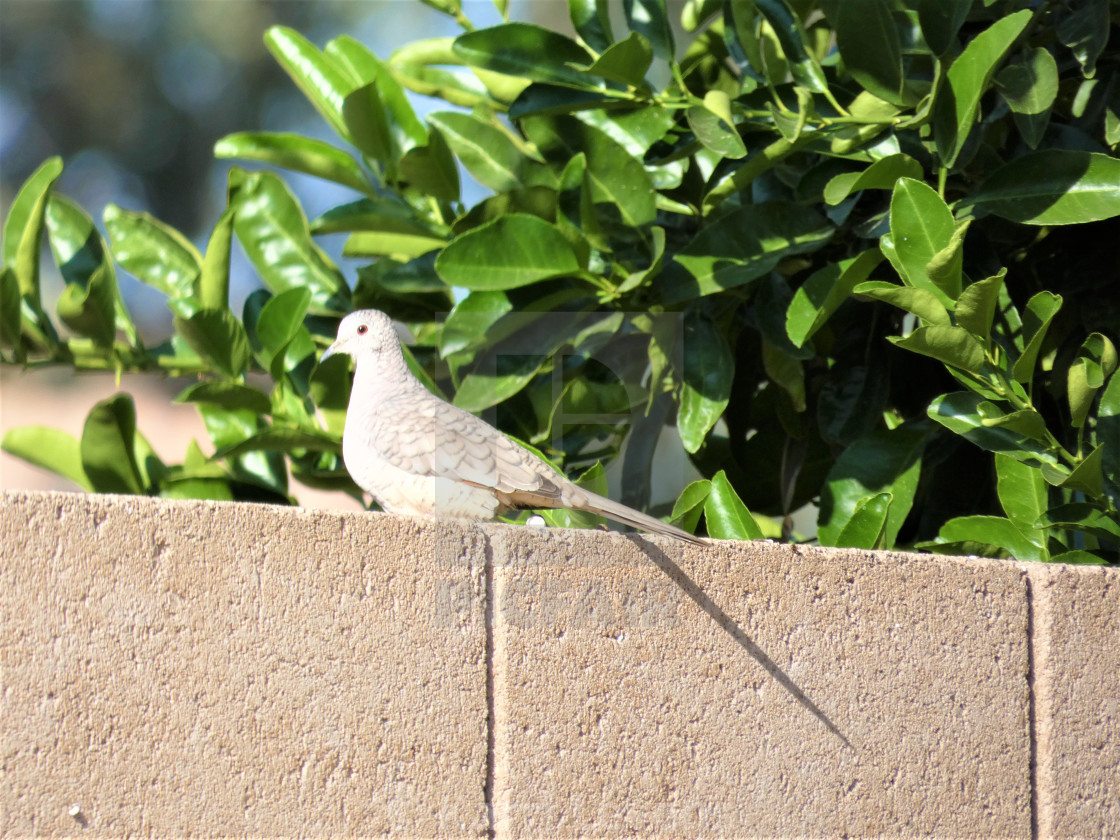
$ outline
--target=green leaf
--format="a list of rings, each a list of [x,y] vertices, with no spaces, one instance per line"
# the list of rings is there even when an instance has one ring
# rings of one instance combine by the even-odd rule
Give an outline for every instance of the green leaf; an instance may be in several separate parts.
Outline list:
[[[201,309],[186,317],[176,317],[174,323],[177,332],[198,355],[226,377],[238,378],[246,371],[250,356],[249,342],[244,327],[229,309]]]
[[[205,403],[232,410],[248,410],[258,414],[268,414],[271,409],[271,404],[267,395],[255,388],[228,381],[208,380],[189,386],[172,400],[177,404],[192,403]]]
[[[37,467],[47,470],[68,480],[87,491],[92,491],[93,487],[82,468],[81,449],[78,439],[64,431],[42,426],[26,426],[9,429],[3,436],[0,449]]]
[[[926,41],[935,56],[943,56],[955,42],[956,36],[963,23],[967,20],[969,12],[973,4],[971,0],[920,0],[918,7],[920,26]]]
[[[28,177],[12,201],[4,224],[2,248],[3,265],[13,271],[18,280],[21,295],[29,300],[35,310],[40,311],[39,266],[44,219],[51,188],[61,173],[63,167],[61,158],[56,156],[47,159]]]
[[[1102,467],[1105,446],[1099,445],[1083,458],[1073,471],[1059,486],[1086,494],[1090,498],[1100,498],[1105,492]]]
[[[838,205],[855,192],[868,189],[881,189],[892,190],[900,178],[920,180],[923,173],[921,165],[909,155],[899,153],[881,158],[862,171],[842,173],[831,178],[824,189],[824,200],[831,205]]]
[[[1103,447],[1102,468],[1106,481],[1106,489],[1114,505],[1120,507],[1120,374],[1114,373],[1101,395],[1099,404],[1096,434],[1097,443]]]
[[[1075,428],[1081,428],[1084,424],[1096,393],[1117,367],[1117,355],[1116,348],[1108,338],[1100,333],[1092,333],[1083,343],[1077,359],[1071,364],[1067,378],[1067,393],[1071,411],[1071,424]]]
[[[1000,19],[974,38],[948,69],[943,86],[936,98],[933,108],[934,140],[943,165],[953,167],[975,121],[981,98],[989,87],[991,78],[1001,61],[1032,17],[1030,10],[1025,9]]]
[[[593,49],[602,53],[614,42],[610,23],[609,0],[568,0],[569,13],[572,24],[578,35]]]
[[[546,159],[558,166],[565,166],[570,159],[582,152],[586,155],[587,165],[586,174],[590,181],[593,200],[597,203],[606,203],[616,206],[623,222],[630,227],[639,227],[653,221],[656,215],[655,190],[642,162],[631,155],[624,146],[599,129],[571,116],[562,115],[550,118],[534,117],[523,120],[522,127],[528,136],[538,147]]]
[[[311,232],[317,235],[341,232],[368,231],[386,232],[430,236],[442,236],[446,234],[446,228],[432,223],[418,215],[414,209],[400,199],[380,196],[374,199],[367,198],[332,208],[310,223]]]
[[[225,136],[215,144],[214,155],[218,158],[235,158],[258,161],[339,183],[361,192],[371,192],[372,186],[358,162],[347,153],[323,141],[296,134],[272,132],[241,132]]]
[[[794,411],[800,413],[806,410],[806,397],[805,372],[800,360],[787,353],[783,349],[764,338],[762,342],[762,356],[764,369],[772,382],[786,392],[790,399]]]
[[[472,292],[457,302],[444,323],[440,332],[439,343],[440,354],[443,358],[466,349],[484,345],[488,340],[488,335],[491,329],[501,318],[512,310],[512,305],[505,292],[480,290]]]
[[[411,148],[400,160],[400,173],[404,181],[420,192],[438,200],[449,201],[459,201],[460,183],[456,161],[445,138],[439,130],[432,128],[427,145]]]
[[[686,486],[675,503],[669,520],[675,522],[686,531],[694,533],[700,518],[706,507],[706,501],[711,492],[711,481],[706,478],[692,482]]]
[[[592,81],[584,71],[570,65],[586,67],[592,63],[592,56],[576,42],[558,33],[533,24],[514,22],[466,33],[456,38],[452,46],[455,55],[468,65],[534,81],[562,83],[582,87],[592,86]]]
[[[90,218],[77,204],[58,194],[52,194],[48,202],[45,217],[55,260],[67,285],[58,301],[57,310],[61,319],[78,334],[90,338],[100,347],[106,349],[112,347],[118,327],[127,330],[135,342],[135,331],[119,297],[113,263],[106,252],[105,244]]]
[[[1050,324],[1062,305],[1062,297],[1043,290],[1028,300],[1023,320],[1022,334],[1026,337],[1024,350],[1014,364],[1012,371],[1013,379],[1018,382],[1029,382],[1033,377],[1035,364]]]
[[[983,347],[968,331],[960,327],[952,326],[931,325],[919,327],[905,337],[889,337],[890,341],[898,346],[936,359],[970,373],[981,374],[985,364],[985,356]]]
[[[860,85],[883,100],[900,105],[905,104],[902,50],[897,28],[888,3],[884,0],[834,0],[821,6],[835,30],[837,47],[844,61],[845,68]]]
[[[346,96],[353,87],[352,83],[333,61],[323,55],[318,49],[299,33],[287,27],[273,26],[266,32],[264,40],[268,49],[312,104],[342,138],[350,140],[343,114],[343,104]]]
[[[835,547],[874,549],[884,548],[884,539],[892,497],[891,493],[879,493],[860,499],[847,522],[835,540]]]
[[[499,192],[509,191],[534,182],[539,183],[550,177],[545,167],[527,156],[506,131],[473,115],[447,111],[429,114],[428,121],[439,128],[444,138],[469,172],[478,182]]]
[[[1058,93],[1059,75],[1056,61],[1049,51],[1041,47],[1030,47],[1025,50],[1021,61],[1009,64],[996,76],[995,85],[1013,112],[1018,114],[1033,115],[1044,114],[1050,110]]]
[[[722,415],[729,401],[735,366],[735,361],[724,335],[713,323],[692,310],[685,318],[682,339],[683,343],[680,402],[677,423],[679,432],[686,451],[693,453],[699,449],[708,433]]]
[[[786,59],[789,63],[789,71],[797,84],[813,92],[822,93],[828,90],[828,82],[821,67],[806,46],[806,34],[799,18],[786,0],[754,0],[757,9],[772,27]]]
[[[271,451],[290,453],[294,450],[303,450],[341,454],[341,441],[334,434],[290,427],[278,427],[274,426],[254,433],[240,441],[220,448],[213,456],[215,460],[235,457],[254,452]]]
[[[652,46],[653,52],[660,60],[671,61],[674,57],[674,41],[666,10],[665,0],[624,0],[623,5],[624,14],[631,30],[644,36]]]
[[[993,172],[965,202],[969,206],[986,211],[1018,223],[1037,225],[1069,225],[1104,220],[1120,215],[1120,160],[1103,154],[1061,149],[1048,149],[1023,156],[1008,163]]]
[[[261,309],[255,325],[254,336],[259,343],[261,354],[262,366],[268,369],[277,355],[302,327],[310,302],[310,292],[304,288],[292,288],[273,297],[265,303]]]
[[[786,314],[786,332],[790,339],[798,348],[816,333],[843,302],[848,299],[855,287],[864,281],[883,258],[879,250],[867,250],[852,258],[836,263],[832,263],[814,273],[795,292]]]
[[[94,491],[104,493],[142,494],[146,491],[135,457],[136,427],[135,405],[129,394],[118,394],[95,405],[86,418],[80,443],[81,467]]]
[[[1035,523],[1047,508],[1048,488],[1041,471],[1007,455],[996,452],[994,457],[997,477],[997,493],[1002,507],[1009,520],[1033,543],[1041,547],[1046,545],[1046,536],[1044,532],[1035,528]]]
[[[1097,61],[1108,41],[1110,26],[1110,4],[1105,0],[1088,0],[1088,2],[1071,4],[1069,11],[1060,21],[1057,26],[1057,36],[1068,47],[1082,66],[1082,72],[1085,78],[1092,78],[1095,74]]]
[[[923,182],[903,177],[897,182],[892,195],[890,214],[891,233],[882,240],[883,250],[907,285],[931,291],[947,308],[951,308],[960,290],[960,273],[942,278],[940,284],[930,277],[928,268],[937,255],[952,243],[957,230],[957,224],[949,208],[936,192]]]
[[[1070,529],[1084,532],[1111,542],[1120,541],[1120,523],[1117,519],[1116,513],[1103,510],[1098,506],[1090,503],[1071,503],[1053,507],[1040,517],[1038,524],[1044,527]]]
[[[128,211],[110,203],[104,210],[103,218],[114,257],[120,266],[148,285],[161,291],[171,299],[187,297],[193,294],[202,269],[202,256],[190,241],[179,232],[146,213]]]
[[[937,295],[927,289],[901,286],[883,281],[868,281],[856,285],[852,292],[856,296],[867,297],[885,302],[909,312],[920,318],[924,324],[948,326],[952,323],[948,312]]]
[[[1027,427],[1028,435],[1021,431],[1023,427],[1017,424],[998,424],[998,409],[981,395],[969,392],[954,392],[936,397],[927,410],[927,414],[940,424],[985,450],[1004,454],[1036,468],[1047,467],[1055,477],[1061,472],[1063,478],[1069,473],[1068,469],[1062,466],[1056,453],[1046,444],[1034,439],[1034,428]]]
[[[878,542],[883,547],[892,547],[913,503],[922,466],[922,453],[930,430],[920,424],[905,424],[892,430],[877,430],[855,441],[842,451],[830,470],[822,490],[818,519],[818,537],[822,545],[835,545],[863,503],[867,511],[860,514],[861,523],[853,526],[852,538],[861,533],[865,537],[883,501],[875,501],[867,508],[868,499],[884,493],[890,496],[886,522]]]
[[[994,546],[1006,552],[1011,558],[1023,561],[1045,561],[1049,559],[1049,555],[1044,546],[1031,541],[1028,537],[1007,518],[993,516],[967,516],[951,519],[940,528],[938,539],[928,546],[935,549],[938,543],[952,543],[968,541]]]
[[[767,274],[789,257],[814,251],[822,247],[834,234],[833,226],[811,209],[798,205],[776,202],[746,205],[723,216],[704,227],[678,255],[675,262],[688,273],[665,271],[654,283],[660,287],[663,301],[673,303],[743,285]]]
[[[1103,558],[1083,550],[1071,550],[1051,557],[1050,562],[1054,563],[1073,564],[1106,565],[1107,561]]]
[[[737,159],[745,157],[747,153],[746,147],[733,122],[727,94],[718,90],[712,90],[705,97],[704,104],[691,107],[686,112],[688,124],[700,142],[709,149],[724,158]]]
[[[230,206],[235,210],[234,230],[246,253],[267,287],[277,293],[296,287],[307,287],[312,295],[312,310],[318,314],[342,315],[349,311],[349,292],[341,273],[327,255],[312,241],[306,218],[297,200],[278,177],[268,172],[246,173],[235,171],[231,174],[231,193]]]
[[[986,345],[990,332],[1007,269],[1002,269],[999,274],[971,284],[965,288],[958,298],[954,314],[958,326],[962,327]]]
[[[505,290],[527,285],[547,278],[578,273],[580,269],[578,261],[567,240],[555,227],[536,217],[523,214],[504,216],[459,236],[445,247],[436,260],[436,270],[448,285],[475,290]]]
[[[0,345],[13,348],[16,352],[17,360],[21,359],[20,353],[21,327],[21,299],[18,279],[14,271],[6,265],[0,268]]]
[[[387,111],[381,99],[376,82],[370,82],[354,89],[344,96],[342,114],[350,140],[367,158],[377,160],[387,164],[391,167],[398,161],[400,149],[395,145],[388,121]]]
[[[704,512],[708,535],[716,539],[751,540],[765,538],[752,515],[733,488],[724,470],[720,470],[711,479],[710,491],[704,503]]]
[[[610,46],[596,59],[587,72],[590,74],[636,88],[642,85],[653,58],[653,50],[649,41],[639,32],[633,31],[626,39]]]

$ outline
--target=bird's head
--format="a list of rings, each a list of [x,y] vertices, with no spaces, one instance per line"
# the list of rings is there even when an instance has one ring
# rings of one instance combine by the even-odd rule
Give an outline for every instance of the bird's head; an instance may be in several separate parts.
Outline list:
[[[378,357],[388,350],[396,350],[399,356],[400,341],[391,319],[381,311],[370,309],[352,312],[340,322],[336,339],[321,356],[320,364],[331,356],[338,354],[346,354],[358,359],[365,357]]]

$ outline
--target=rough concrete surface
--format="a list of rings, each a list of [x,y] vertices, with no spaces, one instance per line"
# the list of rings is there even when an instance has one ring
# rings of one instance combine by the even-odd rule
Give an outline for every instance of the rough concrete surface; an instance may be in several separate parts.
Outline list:
[[[151,833],[162,835],[362,835],[477,836],[486,832],[486,638],[482,598],[484,543],[478,530],[372,515],[337,515],[250,505],[160,502],[130,497],[12,493],[1,498],[0,651],[4,679],[0,715],[0,831],[4,836]]]
[[[1120,571],[749,543],[693,547],[663,539],[244,505],[13,491],[0,498],[0,835],[256,835],[462,837],[1120,837],[1120,641]]]
[[[1040,779],[1038,809],[1040,837],[1120,837],[1120,577],[1114,568],[1030,566],[1036,667],[1037,766]]]

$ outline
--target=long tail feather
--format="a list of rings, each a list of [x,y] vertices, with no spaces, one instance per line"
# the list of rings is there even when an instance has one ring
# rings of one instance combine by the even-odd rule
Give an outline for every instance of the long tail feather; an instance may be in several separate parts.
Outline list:
[[[706,541],[679,528],[602,496],[583,490],[588,497],[586,502],[577,509],[603,516],[638,529],[671,537],[699,545],[707,545]]]

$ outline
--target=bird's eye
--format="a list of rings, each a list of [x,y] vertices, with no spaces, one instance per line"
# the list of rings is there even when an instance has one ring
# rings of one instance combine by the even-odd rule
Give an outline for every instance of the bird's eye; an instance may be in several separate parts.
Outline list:
[[[368,327],[366,324],[362,324],[357,327],[357,333],[360,335],[364,335],[368,331]]]

